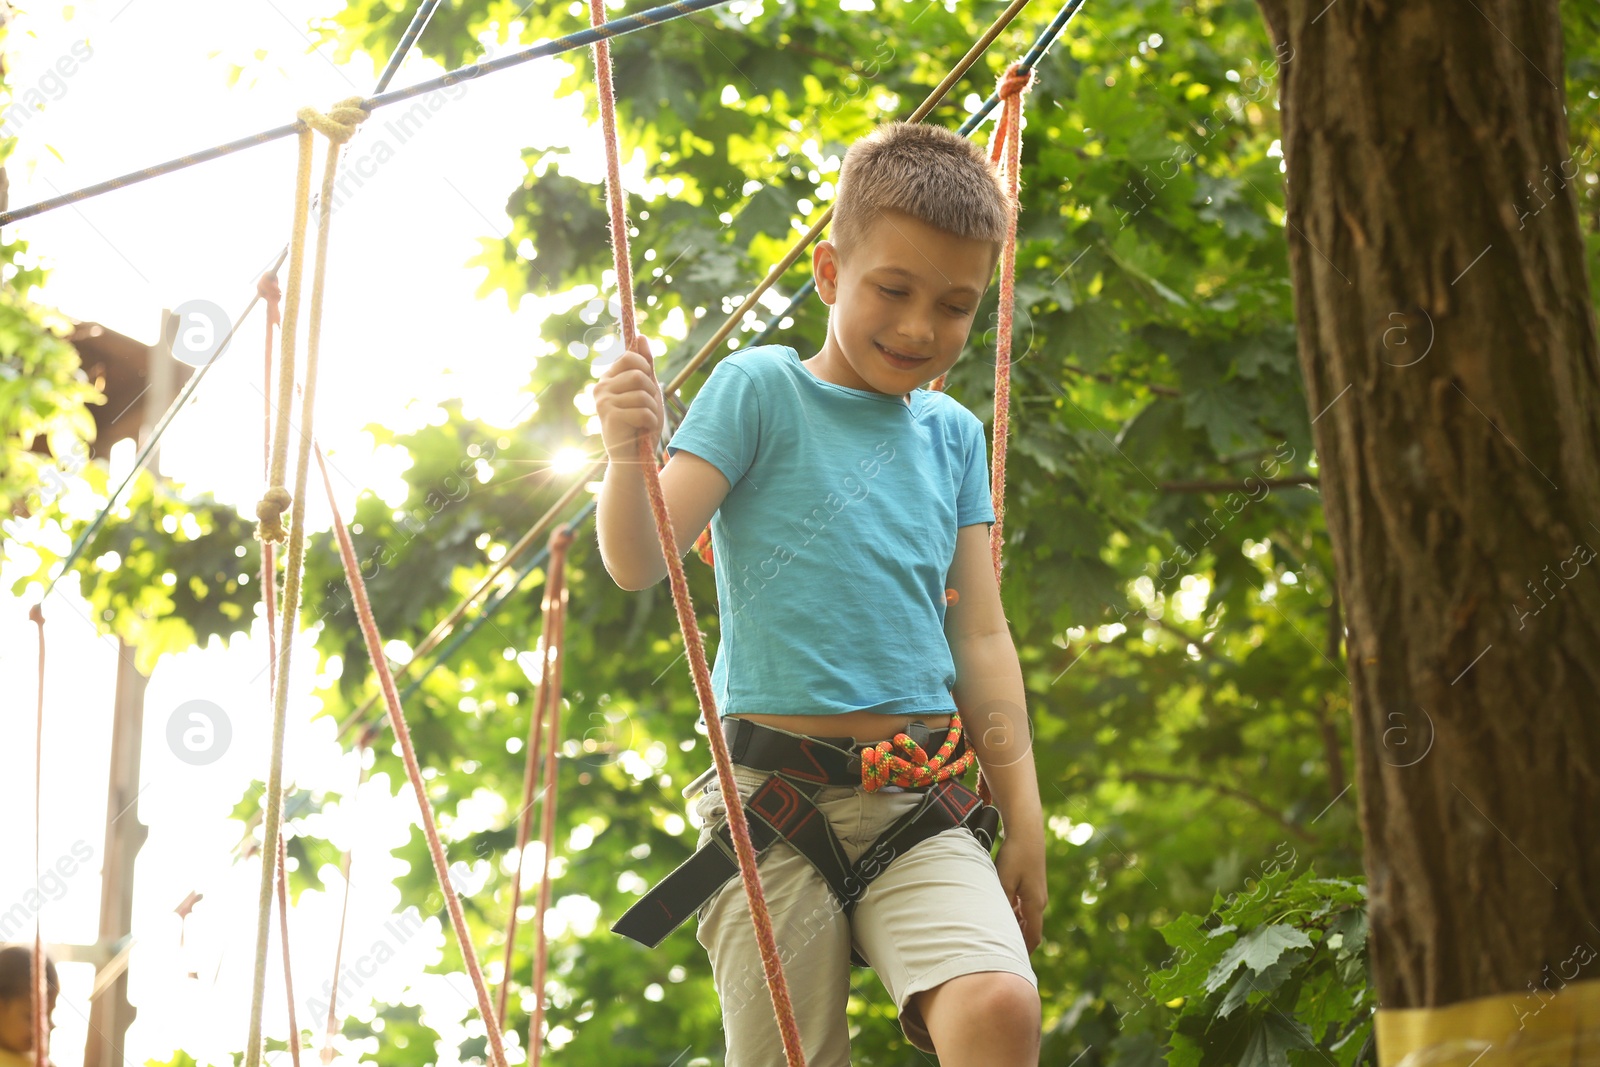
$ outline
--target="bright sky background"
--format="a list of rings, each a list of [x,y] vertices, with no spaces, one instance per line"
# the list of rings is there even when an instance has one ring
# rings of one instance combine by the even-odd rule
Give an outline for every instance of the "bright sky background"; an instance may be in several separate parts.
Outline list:
[[[540,350],[538,302],[473,297],[483,271],[464,267],[482,239],[509,232],[504,199],[523,175],[525,146],[577,142],[589,178],[599,177],[599,153],[576,105],[552,99],[564,63],[547,59],[465,85],[404,142],[387,126],[407,105],[377,111],[347,149],[347,166],[386,141],[395,153],[334,213],[316,432],[331,454],[343,510],[363,485],[388,495],[400,486],[395,457],[375,454],[360,427],[374,421],[402,431],[428,418],[438,398],[464,397],[466,415],[510,427],[535,415],[521,389]],[[38,0],[12,22],[6,57],[15,98],[39,86],[53,99],[23,125],[9,165],[12,208],[291,120],[297,108],[371,91],[378,69],[361,56],[341,66],[310,48],[303,27],[342,6],[332,0],[93,0],[61,9]],[[245,1044],[259,866],[229,861],[239,826],[226,818],[251,779],[265,777],[270,725],[260,626],[255,638],[163,660],[148,687],[138,816],[151,830],[137,861],[130,997],[139,1010],[123,1051],[129,1064],[167,1058],[176,1046],[218,1064]],[[150,344],[163,309],[201,298],[238,315],[289,235],[296,140],[287,138],[11,226],[52,273],[37,300]],[[42,920],[48,942],[89,943],[96,938],[117,646],[96,636],[74,582],[64,582],[46,606],[48,650],[42,862],[91,853],[73,875],[50,885]],[[331,812],[324,827],[337,843],[355,842],[346,963],[393,952],[396,958],[340,999],[344,1009],[369,1018],[371,998],[399,999],[408,983],[449,1050],[460,1037],[471,998],[466,982],[422,975],[446,937],[434,921],[414,931],[384,925],[404,910],[389,884],[398,866],[385,852],[403,841],[415,804],[386,799],[401,784],[376,779],[358,799]],[[259,492],[262,312],[258,307],[162,443],[161,473],[251,512]],[[0,594],[0,749],[9,764],[0,779],[0,804],[9,817],[0,872],[0,916],[31,888],[34,628],[25,619],[34,597]],[[285,778],[319,789],[350,790],[358,770],[331,740],[331,723],[315,724],[311,643],[296,647]],[[318,1026],[309,1005],[330,975],[340,895],[307,892],[291,915],[299,1025]],[[233,728],[231,746],[218,762],[197,768],[178,760],[165,739],[169,716],[194,698],[222,706]],[[81,1064],[92,974],[88,965],[65,965],[52,1058],[61,1067]],[[274,938],[268,969],[267,1033],[286,1034],[279,951]],[[41,82],[77,41],[91,53],[59,86]],[[399,88],[442,72],[413,54],[392,84]],[[555,925],[593,926],[596,911],[569,897]],[[192,889],[206,895],[182,930],[173,909]],[[327,528],[326,506],[311,493],[309,525]],[[30,561],[19,559],[0,573],[5,590]],[[496,801],[478,813],[484,824],[504,818]],[[230,64],[245,68],[230,89]],[[126,443],[113,464],[132,462]],[[31,940],[32,924],[8,936]]]

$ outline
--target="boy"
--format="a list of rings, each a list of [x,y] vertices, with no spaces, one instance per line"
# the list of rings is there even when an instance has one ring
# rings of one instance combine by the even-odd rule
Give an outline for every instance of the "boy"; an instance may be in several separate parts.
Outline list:
[[[0,947],[0,1067],[33,1067],[36,1059],[33,1053],[34,1023],[33,944],[19,944]],[[46,1039],[46,1051],[48,1056],[49,1030],[59,991],[59,981],[55,963],[46,953],[45,968],[48,1004]]]
[[[782,345],[736,352],[714,367],[670,443],[661,483],[680,548],[688,548],[711,519],[721,628],[712,680],[746,810],[773,813],[764,782],[778,787],[783,809],[820,811],[832,836],[814,847],[779,827],[758,864],[809,1066],[848,1065],[849,962],[870,963],[895,1001],[907,1039],[945,1066],[1037,1064],[1041,1006],[1028,955],[1039,942],[1046,899],[1043,828],[1018,660],[1000,604],[988,536],[992,512],[983,424],[951,397],[922,387],[957,361],[1000,253],[1011,204],[984,152],[947,129],[904,123],[885,126],[853,145],[842,163],[831,235],[812,252],[817,291],[830,310],[826,343],[807,361]],[[608,572],[624,590],[646,589],[667,573],[635,451],[638,431],[660,432],[663,402],[644,342],[607,366],[594,392],[609,464],[598,502],[599,543]],[[651,895],[701,860],[720,883],[695,911],[721,999],[729,1067],[780,1065],[785,1061],[740,878],[728,877],[727,852],[705,847],[726,824],[714,777],[695,807],[703,822],[699,852]],[[997,861],[971,822],[949,825],[865,871],[887,832],[927,807],[930,793],[971,797],[959,784],[865,787],[862,750],[905,734],[930,755],[949,737],[958,702],[973,731],[961,735],[979,759],[1006,831]],[[702,893],[675,892],[676,922]],[[824,765],[846,767],[858,779],[823,774]],[[674,908],[650,898],[645,918]],[[654,944],[670,925],[638,939]]]

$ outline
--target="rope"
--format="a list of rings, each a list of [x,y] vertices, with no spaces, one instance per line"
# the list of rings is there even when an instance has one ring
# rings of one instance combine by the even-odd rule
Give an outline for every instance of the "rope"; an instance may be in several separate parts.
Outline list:
[[[1002,75],[997,92],[1003,101],[1003,113],[997,128],[991,158],[998,161],[1004,152],[1003,166],[1011,208],[1007,220],[1007,232],[1001,257],[1001,279],[998,300],[999,323],[996,344],[994,438],[991,472],[991,493],[996,519],[990,531],[992,555],[997,584],[1001,578],[1006,467],[1008,439],[1015,286],[1015,268],[1019,203],[1020,160],[1023,95],[1031,85],[1032,73],[1015,64]]]
[[[300,1067],[300,1033],[296,1017],[288,923],[285,840],[281,830],[276,841],[278,850],[276,885],[290,1038],[289,1043],[293,1067]],[[270,400],[273,330],[280,320],[279,307],[280,292],[275,273],[267,273],[258,280],[257,292],[266,302],[263,396],[264,401],[263,478],[269,469],[271,445],[271,404]],[[275,567],[271,542],[262,544],[261,583],[265,626],[269,644],[269,695],[276,685],[276,667],[274,624]]]
[[[976,752],[969,747],[955,762],[947,762],[961,737],[962,729],[959,713],[954,713],[945,738],[934,756],[930,757],[917,742],[904,733],[899,733],[891,740],[884,740],[861,751],[863,789],[869,792],[876,792],[886,785],[906,787],[921,787],[963,775],[976,759]],[[892,750],[899,748],[906,754],[902,757]]]
[[[503,977],[498,996],[496,1017],[504,1028],[522,881],[522,864],[531,834],[532,812],[538,775],[544,717],[551,673],[551,657],[561,657],[565,644],[558,640],[555,616],[564,612],[564,571],[567,552],[574,539],[572,528],[569,524],[552,533],[548,545],[550,563],[543,596],[541,634],[538,646],[540,674],[530,719],[524,775],[524,788],[517,835],[515,869],[512,876],[511,897],[506,929]],[[529,1046],[531,1056],[537,1058],[538,1024],[531,1027]],[[541,946],[544,939],[542,922],[536,925],[536,937]],[[553,793],[553,780],[546,775],[545,794]],[[559,707],[560,693],[559,682],[555,688],[554,703]],[[543,841],[547,856],[552,846],[552,840]]]
[[[491,1067],[507,1067],[501,1031],[497,1022],[459,898],[449,876],[447,857],[439,836],[434,813],[383,648],[382,638],[377,629],[350,535],[341,518],[320,446],[315,453],[332,515],[341,558],[371,662],[380,679],[390,718],[419,807],[422,825],[437,878],[443,893],[463,960],[475,990],[479,1012],[486,1026]],[[302,437],[303,444],[309,444],[309,437]]]
[[[342,952],[344,947],[349,903],[351,894],[350,869],[352,861],[352,850],[346,849],[341,851],[341,877],[344,884],[339,931],[337,935],[332,979],[329,986],[328,1016],[325,1024],[324,1044],[320,1054],[321,1062],[325,1065],[331,1064],[335,1056],[334,1039],[340,1035],[342,1028],[339,1021],[337,1010],[340,974],[342,969]],[[352,799],[358,796],[360,788],[366,783],[367,775],[364,754],[372,736],[372,730],[365,731],[357,744],[358,782],[356,792],[351,794]]]
[[[42,742],[46,651],[42,607],[36,603],[30,610],[29,618],[37,627],[38,651],[35,753],[34,860],[35,885],[41,884],[40,847],[42,812]],[[44,1042],[47,1025],[47,975],[45,967],[41,915],[36,911],[32,968],[33,1004],[31,1023],[35,1067],[47,1067]]]
[[[535,1003],[529,1030],[530,1067],[539,1067],[543,1044],[544,994],[547,971],[548,949],[545,925],[551,894],[550,861],[554,846],[557,799],[557,749],[560,714],[566,609],[565,567],[557,564],[552,572],[549,595],[555,608],[552,619],[555,656],[542,673],[551,675],[546,713],[549,722],[543,775],[541,836],[542,846],[540,889],[534,919],[536,945],[533,984]],[[552,542],[564,532],[558,531],[552,537]],[[571,541],[570,531],[566,531],[567,544]],[[564,558],[566,544],[559,549]]]
[[[271,487],[257,510],[263,526],[258,533],[264,544],[276,540],[273,527],[281,534],[281,518],[270,510],[279,500],[287,451],[294,373],[293,352],[304,245],[303,230],[310,183],[311,129],[318,129],[330,140],[324,169],[311,300],[304,388],[286,570],[281,625],[274,682],[274,711],[269,774],[265,802],[263,842],[275,842],[280,831],[283,751],[292,642],[298,609],[304,549],[304,501],[313,422],[320,322],[333,191],[340,147],[366,116],[353,99],[340,101],[326,117],[308,107],[298,113],[307,128],[300,138],[289,276],[279,362],[279,399],[269,478]],[[276,852],[263,847],[251,1009],[244,1067],[259,1067],[268,934]]]
[[[300,1033],[297,1022],[293,989],[291,959],[288,926],[288,910],[286,880],[286,849],[284,837],[280,831],[277,841],[277,866],[276,887],[280,924],[287,1009],[290,1036],[288,1041],[293,1067],[300,1067]]]
[[[648,432],[638,434],[637,450],[658,534],[668,566],[678,619],[690,658],[699,703],[706,725],[729,821],[731,833],[760,952],[789,1067],[805,1067],[804,1051],[757,868],[757,863],[717,709],[684,570],[661,489],[653,442]],[[595,75],[607,161],[607,190],[615,275],[620,303],[619,316],[625,348],[634,348],[637,339],[627,224],[616,127],[612,68],[606,40],[594,44]],[[606,22],[605,0],[590,0],[591,21],[596,27]]]
[[[678,19],[725,3],[729,0],[676,0],[608,23],[605,27],[581,31],[488,61],[471,64],[397,91],[378,93],[362,101],[362,108],[368,112],[525,63],[586,47],[597,41],[619,36]],[[304,122],[297,121],[195,152],[29,205],[0,213],[0,227],[30,217],[202,163],[303,132]]]

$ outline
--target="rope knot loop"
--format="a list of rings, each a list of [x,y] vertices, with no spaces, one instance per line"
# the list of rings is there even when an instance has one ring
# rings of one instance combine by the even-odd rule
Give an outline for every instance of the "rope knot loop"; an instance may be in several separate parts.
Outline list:
[[[364,106],[364,97],[354,96],[338,101],[326,114],[308,106],[297,110],[297,118],[335,143],[342,144],[348,141],[354,134],[357,126],[368,117],[369,112]]]
[[[1020,63],[1013,63],[999,78],[997,84],[997,95],[1002,100],[1020,96],[1030,89],[1034,76],[1033,69],[1023,69]]]
[[[281,289],[275,273],[269,273],[261,276],[257,284],[257,294],[267,303],[267,316],[270,324],[275,325],[281,322],[280,306],[281,296]]]
[[[931,757],[910,737],[904,733],[861,749],[862,783],[864,791],[875,792],[887,785],[918,788],[963,775],[971,767],[977,755],[970,747],[958,758],[951,762],[950,756],[960,741],[962,729],[959,713],[954,713],[944,740],[937,752]]]
[[[291,502],[291,497],[286,487],[275,485],[268,489],[255,509],[258,520],[257,539],[264,542],[279,543],[287,539],[287,531],[282,521],[282,513],[287,510]]]

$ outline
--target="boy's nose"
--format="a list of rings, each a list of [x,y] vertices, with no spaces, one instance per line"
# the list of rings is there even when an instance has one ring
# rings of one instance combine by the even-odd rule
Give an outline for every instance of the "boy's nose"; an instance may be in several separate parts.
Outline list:
[[[930,323],[924,318],[918,316],[902,319],[898,325],[898,333],[910,343],[921,344],[930,343],[934,337],[934,332]]]

